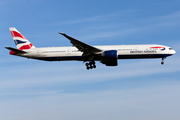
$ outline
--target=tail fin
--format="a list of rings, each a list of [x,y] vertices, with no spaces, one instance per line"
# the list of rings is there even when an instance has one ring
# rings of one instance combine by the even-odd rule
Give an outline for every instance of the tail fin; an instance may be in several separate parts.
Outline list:
[[[34,45],[33,45],[19,32],[16,28],[12,27],[10,28],[9,28],[11,33],[16,45],[17,49],[21,50],[35,48]]]

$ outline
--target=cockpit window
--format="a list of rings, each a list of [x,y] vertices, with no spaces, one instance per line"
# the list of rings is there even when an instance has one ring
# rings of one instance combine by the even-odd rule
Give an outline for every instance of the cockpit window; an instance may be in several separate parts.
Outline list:
[[[172,50],[172,48],[169,48],[169,50]]]

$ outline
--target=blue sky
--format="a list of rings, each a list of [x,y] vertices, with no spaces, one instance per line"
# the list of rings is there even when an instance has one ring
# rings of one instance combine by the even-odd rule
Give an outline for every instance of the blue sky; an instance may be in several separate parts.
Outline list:
[[[179,120],[180,106],[179,102],[180,100],[179,94],[180,88],[180,59],[179,55],[180,47],[180,36],[179,32],[180,26],[180,1],[176,0],[125,0],[120,1],[118,0],[93,0],[89,1],[81,0],[33,0],[29,1],[25,0],[5,0],[0,2],[0,31],[1,33],[0,37],[1,45],[0,49],[1,53],[0,66],[0,120],[37,120],[41,119],[46,120],[52,119],[71,120],[102,120],[108,120],[112,119],[117,120],[121,119],[128,120],[167,120],[171,119],[175,120]],[[85,65],[81,62],[74,61],[66,62],[47,62],[27,59],[9,55],[8,51],[4,47],[8,46],[15,47],[13,40],[9,31],[9,27],[16,27],[34,46],[39,47],[66,46],[71,46],[71,43],[57,32],[63,32],[80,40],[91,45],[152,44],[160,44],[170,46],[176,50],[176,54],[166,59],[163,67],[160,63],[162,59],[128,60],[118,60],[118,67],[107,67],[97,62],[97,68],[89,71],[85,70]]]

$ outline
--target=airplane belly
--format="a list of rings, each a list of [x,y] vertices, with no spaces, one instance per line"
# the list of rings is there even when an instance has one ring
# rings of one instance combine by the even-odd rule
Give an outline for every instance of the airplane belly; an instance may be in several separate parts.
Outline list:
[[[153,58],[161,58],[166,57],[172,55],[170,54],[166,54],[156,53],[152,54],[148,53],[141,53],[139,54],[118,54],[118,59],[140,59]]]

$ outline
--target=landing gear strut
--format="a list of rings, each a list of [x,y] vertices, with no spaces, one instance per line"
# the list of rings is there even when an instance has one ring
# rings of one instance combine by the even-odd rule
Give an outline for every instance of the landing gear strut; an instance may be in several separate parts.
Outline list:
[[[163,65],[164,63],[164,59],[167,57],[163,57],[162,60],[161,64]]]
[[[87,69],[88,70],[94,68],[96,68],[95,62],[93,61],[90,62],[85,64]]]

